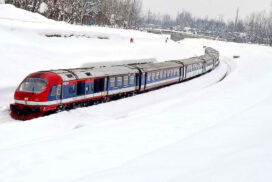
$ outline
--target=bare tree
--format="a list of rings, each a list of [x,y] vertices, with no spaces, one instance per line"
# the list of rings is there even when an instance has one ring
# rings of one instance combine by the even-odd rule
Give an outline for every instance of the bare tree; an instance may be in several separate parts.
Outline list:
[[[236,31],[239,17],[239,6],[236,10],[236,13],[234,25],[234,32],[237,31],[237,29]]]

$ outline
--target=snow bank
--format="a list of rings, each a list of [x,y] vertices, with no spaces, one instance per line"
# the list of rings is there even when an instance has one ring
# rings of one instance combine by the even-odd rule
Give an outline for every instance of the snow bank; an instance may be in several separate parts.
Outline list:
[[[42,23],[54,22],[50,20],[39,14],[26,11],[22,9],[17,8],[12,5],[8,4],[6,4],[0,6],[0,19],[1,21],[6,20],[13,20],[16,25],[16,21],[30,22],[34,23],[35,22],[44,22]]]

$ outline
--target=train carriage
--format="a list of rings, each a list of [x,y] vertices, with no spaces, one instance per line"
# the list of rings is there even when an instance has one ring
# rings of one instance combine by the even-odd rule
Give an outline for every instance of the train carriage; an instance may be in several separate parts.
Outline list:
[[[194,58],[185,59],[176,61],[179,62],[184,65],[184,78],[185,80],[188,79],[195,77],[199,75],[203,74],[204,68],[204,64],[203,60],[202,60],[197,57],[192,57]]]
[[[136,92],[137,89],[138,91],[139,83],[139,71],[133,67],[126,65],[122,66],[118,66],[104,67],[95,68],[91,71],[95,76],[97,73],[101,73],[100,78],[101,76],[105,78],[105,83],[104,81],[105,87],[105,95],[109,96],[119,94],[130,92]]]
[[[214,68],[218,66],[219,64],[219,52],[216,50],[210,47],[206,47],[205,50],[205,55],[209,55],[209,56],[213,57],[214,61]]]
[[[215,62],[214,64],[214,62],[215,58],[207,54],[201,56],[198,58],[204,61],[204,72],[207,72],[213,69],[214,69]]]
[[[173,62],[163,62],[159,63],[154,63],[144,64],[132,65],[137,68],[141,71],[141,82],[140,91],[143,91],[148,90],[170,84],[180,82],[183,78],[183,65]]]

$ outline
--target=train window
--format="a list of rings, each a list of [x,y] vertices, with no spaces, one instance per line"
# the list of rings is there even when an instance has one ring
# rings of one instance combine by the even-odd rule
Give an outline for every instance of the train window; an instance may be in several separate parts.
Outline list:
[[[58,96],[61,95],[61,85],[58,85],[57,88],[57,94]]]
[[[160,79],[164,78],[163,77],[163,71],[160,71]]]
[[[150,82],[151,80],[151,75],[149,73],[147,76],[147,81]]]
[[[171,70],[168,70],[168,77],[171,77]]]
[[[117,85],[118,87],[122,86],[122,77],[117,77]]]
[[[87,75],[85,76],[91,76],[91,73],[89,72],[84,73]]]
[[[110,80],[110,87],[113,88],[115,87],[115,82],[116,78],[115,77],[111,77]]]
[[[131,75],[130,78],[129,84],[131,85],[135,84],[135,82],[134,75]]]
[[[85,87],[85,93],[88,93],[89,91],[89,85]]]
[[[69,87],[69,93],[72,94],[75,92],[75,85],[73,85]]]
[[[159,78],[159,72],[156,72],[156,80],[160,79]]]
[[[30,78],[25,79],[21,85],[20,86],[19,91],[23,92],[38,93],[42,92],[45,87],[47,83],[47,81],[45,79],[39,78],[30,77]]]
[[[57,87],[58,86],[54,85],[53,84],[51,92],[51,96],[56,96]]]
[[[166,73],[167,73],[164,69],[163,74],[163,78],[166,78]]]
[[[124,76],[124,86],[127,86],[128,84],[128,76]]]
[[[73,75],[71,74],[67,74],[65,75],[69,78],[73,78]]]
[[[155,73],[152,73],[152,80],[155,81]]]

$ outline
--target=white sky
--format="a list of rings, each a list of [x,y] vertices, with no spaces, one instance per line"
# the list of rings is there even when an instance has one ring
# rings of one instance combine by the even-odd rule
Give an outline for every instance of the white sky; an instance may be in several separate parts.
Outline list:
[[[252,12],[255,12],[265,10],[269,12],[271,5],[271,0],[143,0],[143,9],[146,13],[149,9],[154,12],[159,12],[162,14],[169,14],[173,17],[175,17],[178,11],[182,10],[186,10],[190,12],[195,16],[200,17],[205,17],[207,14],[209,18],[217,18],[221,15],[223,15],[224,20],[234,19],[237,6],[240,10],[240,17],[245,17]]]

